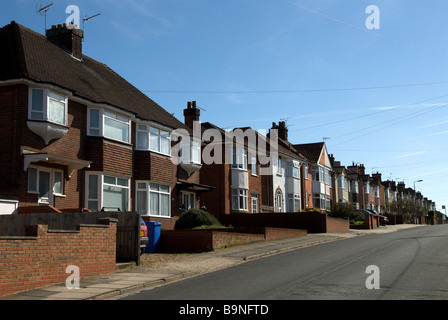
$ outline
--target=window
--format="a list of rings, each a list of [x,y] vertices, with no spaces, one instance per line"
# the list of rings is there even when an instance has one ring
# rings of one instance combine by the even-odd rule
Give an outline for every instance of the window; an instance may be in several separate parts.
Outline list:
[[[39,194],[39,203],[44,204],[53,204],[52,196],[64,196],[64,176],[63,171],[59,170],[55,170],[46,168],[30,167],[28,169],[28,193],[34,193]]]
[[[103,187],[103,209],[109,209],[121,211],[127,211],[129,206],[128,207],[129,197],[129,179],[118,178],[109,176],[104,176]]]
[[[232,168],[236,168],[240,169],[247,170],[247,160],[248,162],[247,155],[247,150],[246,150],[239,148],[235,148],[234,146],[233,151],[233,155]]]
[[[304,176],[306,177],[304,177],[307,181],[308,179],[308,173],[309,175],[308,170],[308,164],[305,164],[304,167]]]
[[[352,189],[353,193],[358,194],[358,181],[353,181],[352,184]]]
[[[257,161],[256,157],[251,157],[251,171],[253,176],[257,176],[258,174],[257,165]]]
[[[379,196],[379,187],[375,186],[374,189],[375,197],[378,198],[379,198],[380,194]]]
[[[183,210],[187,210],[193,208],[193,209],[196,207],[195,202],[195,194],[190,192],[181,192],[181,203],[183,206]]]
[[[147,125],[137,125],[137,150],[148,150],[165,154],[170,156],[171,150],[171,139],[170,132],[166,131]]]
[[[324,168],[322,167],[313,167],[312,169],[313,181],[322,182],[324,182]]]
[[[329,169],[325,169],[325,182],[327,185],[331,185],[331,178],[330,171]]]
[[[68,99],[64,96],[49,90],[43,89],[30,89],[29,120],[47,121],[66,126],[67,124],[67,111]]]
[[[258,194],[251,194],[252,209],[252,213],[259,213],[259,198]]]
[[[370,194],[370,186],[369,182],[365,182],[367,183],[364,183],[364,188],[365,194]]]
[[[129,179],[125,178],[88,172],[86,177],[87,198],[86,200],[88,209],[94,211],[102,210],[125,211],[129,210],[129,200],[130,194]]]
[[[315,193],[317,194],[313,194],[313,202],[314,208],[320,208],[321,210],[325,210],[325,203],[326,199],[325,194],[321,194]],[[329,201],[329,197],[328,195],[328,199]]]
[[[345,190],[346,186],[346,180],[344,176],[340,175],[338,177],[338,184],[339,188],[340,188]]]
[[[232,210],[240,210],[247,211],[248,209],[248,190],[242,189],[232,189]]]
[[[300,163],[296,161],[291,161],[293,162],[288,162],[288,176],[291,176],[295,178],[300,179]]]
[[[385,189],[385,198],[388,199],[390,198],[390,190],[389,189]]]
[[[137,182],[137,194],[136,205],[138,213],[144,215],[148,215],[164,217],[171,217],[170,200],[170,187],[166,185],[148,182]]]
[[[130,143],[130,124],[131,122],[129,118],[104,110],[100,109],[89,109],[88,114],[88,135],[93,136],[103,136],[110,139],[116,140],[121,142]]]
[[[193,141],[191,143],[191,161],[194,163],[201,163],[201,146],[199,142]]]
[[[291,212],[297,212],[301,210],[301,202],[300,195],[298,194],[288,194],[288,211]]]
[[[279,176],[283,175],[282,159],[279,157],[278,156],[277,167],[277,175],[281,175]]]

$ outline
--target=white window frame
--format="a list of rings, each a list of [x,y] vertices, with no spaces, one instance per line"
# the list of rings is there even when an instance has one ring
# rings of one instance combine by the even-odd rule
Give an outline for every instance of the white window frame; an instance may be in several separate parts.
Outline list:
[[[136,126],[137,130],[136,139],[136,145],[135,149],[142,151],[149,151],[169,156],[171,156],[171,131],[146,123],[137,123]],[[151,147],[151,136],[153,135],[158,137],[158,149]],[[146,134],[146,145],[143,149],[140,145],[140,137],[139,133]],[[169,148],[168,152],[162,152],[162,139],[166,139],[168,142]],[[169,137],[164,137],[161,133],[167,134]],[[153,131],[157,130],[159,134],[156,134]],[[200,150],[200,144],[199,147]]]
[[[232,152],[232,169],[247,171],[248,163],[248,157],[247,150],[242,148],[237,147],[233,147]]]
[[[308,164],[304,164],[304,173],[305,177],[303,177],[307,180],[308,180],[309,170],[308,172],[309,167],[308,169]]]
[[[85,207],[93,211],[101,211],[104,207],[104,186],[111,186],[128,190],[127,195],[127,208],[119,208],[123,211],[130,211],[130,202],[131,190],[130,186],[131,180],[129,177],[120,176],[103,172],[86,172],[85,188],[86,192],[85,203]],[[97,198],[90,198],[90,193],[89,182],[90,176],[97,176],[97,191],[96,189]],[[106,183],[104,178],[115,178],[116,182],[118,179],[127,180],[127,186],[119,185],[118,183],[114,184]],[[89,202],[97,202],[97,207],[96,209],[89,207]]]
[[[279,176],[283,176],[283,162],[281,157],[278,157],[277,160],[277,175]]]
[[[300,194],[288,194],[288,212],[297,212],[301,210],[301,199]]]
[[[232,189],[232,210],[237,211],[248,211],[248,190],[246,189],[240,189],[234,188],[236,189]]]
[[[251,159],[251,175],[254,176],[258,176],[257,159],[255,156],[252,156]]]
[[[370,186],[369,182],[365,182],[364,185],[364,193],[366,194],[370,194]]]
[[[87,117],[87,135],[90,136],[101,137],[120,142],[121,143],[131,144],[131,119],[130,117],[116,112],[111,110],[107,110],[103,108],[97,108],[91,107],[93,108],[88,108]],[[105,133],[105,123],[106,119],[116,122],[123,125],[127,125],[127,141],[108,136]],[[99,127],[95,127],[91,126],[91,110],[97,110],[99,114]],[[93,134],[93,130],[98,131],[98,134],[94,133]]]
[[[58,125],[67,126],[68,124],[68,97],[65,95],[58,92],[52,90],[32,87],[29,88],[28,111],[28,119],[32,121],[41,121],[53,123]],[[65,99],[56,101],[60,102],[64,104],[64,119],[63,123],[56,122],[50,120],[50,100],[56,100],[51,94],[55,94],[64,98]],[[40,111],[33,110],[33,91],[35,90],[42,91],[42,110]],[[42,119],[33,119],[33,113],[38,113],[42,114]]]
[[[171,188],[169,185],[161,183],[150,181],[145,181],[136,181],[135,183],[136,187],[135,200],[136,205],[136,209],[141,215],[148,216],[163,218],[172,218],[171,207]],[[156,193],[159,195],[158,200],[159,206],[159,210],[158,214],[151,213],[151,193]],[[146,192],[146,207],[145,211],[138,210],[139,192]],[[161,204],[162,195],[168,196],[168,215],[161,215],[161,209],[160,202]],[[151,190],[151,185],[157,185],[159,188],[159,191]],[[168,188],[168,192],[161,191],[161,186]],[[145,188],[139,187],[139,184],[145,184]],[[196,202],[196,197],[195,200]]]
[[[251,212],[254,213],[259,213],[259,195],[257,194],[251,194]]]
[[[183,210],[196,209],[196,194],[193,192],[181,191],[181,203],[185,206]],[[189,203],[185,203],[184,198],[188,199],[187,202]],[[190,203],[192,199],[193,199],[192,203]],[[194,198],[191,198],[192,197]]]

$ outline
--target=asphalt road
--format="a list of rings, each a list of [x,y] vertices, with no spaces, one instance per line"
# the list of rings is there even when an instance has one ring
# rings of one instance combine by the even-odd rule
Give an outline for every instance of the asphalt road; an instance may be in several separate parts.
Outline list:
[[[252,261],[222,270],[122,297],[125,300],[316,300],[336,299],[353,300],[396,300],[425,300],[448,299],[448,225],[415,228],[386,234],[377,234],[346,239],[280,254]]]

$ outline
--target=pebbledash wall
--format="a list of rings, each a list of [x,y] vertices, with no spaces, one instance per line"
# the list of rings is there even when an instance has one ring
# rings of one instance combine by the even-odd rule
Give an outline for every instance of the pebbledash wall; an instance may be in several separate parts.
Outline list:
[[[71,274],[66,272],[67,267],[73,265],[79,267],[79,278],[84,278],[114,272],[116,267],[116,242],[117,220],[109,218],[100,219],[96,225],[79,225],[77,230],[50,230],[44,225],[26,226],[26,237],[0,237],[0,296],[9,295],[15,293],[58,283],[63,283]]]

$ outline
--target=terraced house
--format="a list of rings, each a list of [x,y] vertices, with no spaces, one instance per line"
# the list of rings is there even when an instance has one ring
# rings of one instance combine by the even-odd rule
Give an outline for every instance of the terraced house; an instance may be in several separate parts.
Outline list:
[[[192,144],[191,158],[182,165],[174,165],[171,158],[171,147],[176,144],[176,136],[171,134],[178,128],[190,135],[190,127],[181,122],[104,64],[84,55],[82,51],[83,30],[62,25],[54,26],[43,36],[13,21],[8,25],[0,29],[0,109],[2,113],[0,124],[2,141],[1,156],[6,164],[0,167],[0,199],[17,203],[19,211],[27,207],[45,206],[59,210],[78,210],[85,208],[93,211],[106,210],[136,211],[155,220],[159,220],[169,227],[171,218],[182,212],[185,207],[200,207],[200,193],[213,189],[199,184],[200,156]]]

